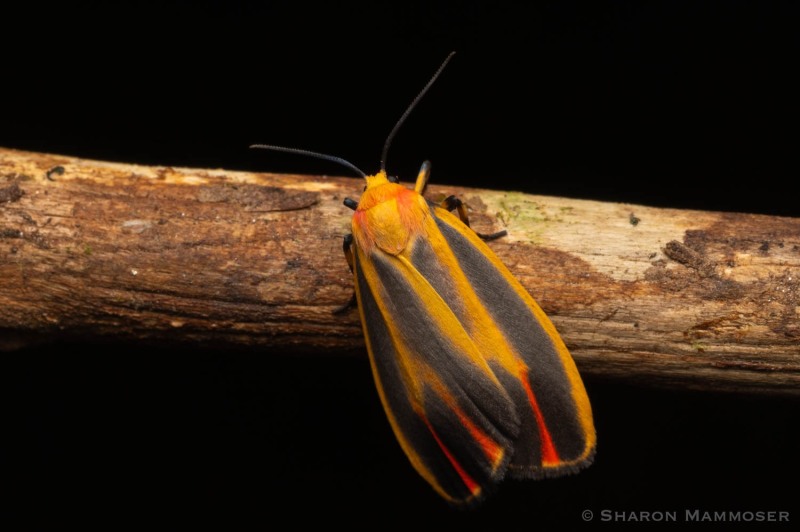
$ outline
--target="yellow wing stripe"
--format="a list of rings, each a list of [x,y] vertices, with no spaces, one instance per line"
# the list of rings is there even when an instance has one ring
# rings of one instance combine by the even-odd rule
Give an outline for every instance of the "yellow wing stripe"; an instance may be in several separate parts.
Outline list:
[[[392,342],[399,356],[398,363],[406,389],[416,413],[426,424],[445,455],[474,497],[480,493],[480,488],[464,470],[433,428],[421,406],[424,386],[429,386],[456,415],[459,421],[476,441],[495,470],[505,463],[507,451],[476,425],[462,409],[434,370],[414,353],[396,324],[390,319],[391,311],[381,293],[383,284],[369,255],[356,246],[358,270],[375,295],[374,299],[382,315],[388,317],[385,321]],[[430,285],[403,256],[389,258],[383,255],[383,260],[391,260],[393,265],[415,290],[415,294],[431,312],[430,317],[464,357],[496,384],[498,395],[503,395],[504,391],[479,351],[448,306]],[[407,437],[391,408],[379,375],[368,331],[366,327],[364,331],[371,361],[372,372],[380,398],[397,439],[412,464],[419,473],[439,494],[448,499],[453,499],[444,489]],[[356,283],[357,296],[361,299],[360,284]],[[363,307],[359,306],[362,322],[365,322]]]
[[[558,354],[566,375],[570,382],[571,395],[575,403],[580,424],[586,436],[586,445],[584,453],[576,459],[561,463],[566,466],[582,462],[593,453],[596,442],[596,436],[590,403],[577,368],[563,341],[549,318],[527,291],[508,270],[492,251],[472,230],[468,228],[456,217],[444,209],[436,209],[436,216],[452,228],[458,232],[474,246],[479,249],[503,277],[516,294],[525,302],[550,339]],[[504,357],[501,361],[506,368],[517,374],[513,367],[513,361]],[[470,307],[483,308],[480,304],[470,303]],[[469,286],[465,278],[464,283]]]

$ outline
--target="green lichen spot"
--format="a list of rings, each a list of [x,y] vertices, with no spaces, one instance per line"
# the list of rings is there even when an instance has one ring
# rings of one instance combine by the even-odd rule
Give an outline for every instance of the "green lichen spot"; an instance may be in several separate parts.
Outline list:
[[[705,352],[708,345],[704,343],[699,341],[694,341],[692,342],[691,343],[691,348],[695,351],[701,353]]]

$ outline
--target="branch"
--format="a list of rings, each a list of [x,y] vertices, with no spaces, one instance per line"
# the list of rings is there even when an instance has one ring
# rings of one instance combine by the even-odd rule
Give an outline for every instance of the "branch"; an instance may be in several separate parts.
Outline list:
[[[337,316],[331,312],[350,298],[353,282],[341,253],[341,236],[349,231],[349,211],[340,204],[346,195],[357,196],[363,185],[354,179],[128,165],[0,149],[0,348],[8,350],[34,343],[87,337],[117,341],[200,343],[223,347],[324,352],[365,351],[357,312]],[[508,237],[489,243],[552,318],[585,376],[601,376],[651,386],[798,394],[800,381],[800,219],[743,214],[675,210],[433,185],[429,194],[435,198],[454,193],[466,201],[478,232],[508,229]]]

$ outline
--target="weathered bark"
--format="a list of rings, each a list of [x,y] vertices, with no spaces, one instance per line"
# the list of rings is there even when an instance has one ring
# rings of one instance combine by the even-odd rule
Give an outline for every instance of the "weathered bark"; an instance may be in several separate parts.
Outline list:
[[[325,352],[364,351],[357,313],[332,314],[352,294],[352,280],[341,252],[341,238],[348,230],[350,212],[341,204],[345,195],[357,196],[363,185],[354,179],[135,166],[0,149],[0,349],[66,338],[152,342],[199,342],[215,345]],[[706,389],[798,393],[800,381],[800,219],[742,214],[677,210],[431,185],[430,197],[454,193],[466,201],[477,231],[508,229],[508,237],[489,243],[552,318],[585,375],[608,376],[645,385],[666,385]]]

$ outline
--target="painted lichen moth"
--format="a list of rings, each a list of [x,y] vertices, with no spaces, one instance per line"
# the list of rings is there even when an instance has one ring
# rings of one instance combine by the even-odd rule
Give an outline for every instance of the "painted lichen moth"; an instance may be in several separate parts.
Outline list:
[[[464,205],[453,195],[437,205],[423,197],[430,172],[429,162],[423,163],[412,190],[404,187],[386,173],[386,154],[396,131],[449,62],[451,53],[396,123],[384,145],[379,173],[368,175],[343,159],[313,152],[270,145],[253,146],[323,158],[346,165],[366,179],[366,188],[358,201],[348,198],[343,203],[354,211],[351,234],[344,238],[344,253],[354,278],[355,294],[375,383],[391,427],[413,467],[443,498],[459,506],[477,502],[505,476],[536,479],[572,473],[592,463],[596,440],[590,403],[577,368],[556,329],[540,307],[483,241],[506,234],[481,235],[470,229]]]

